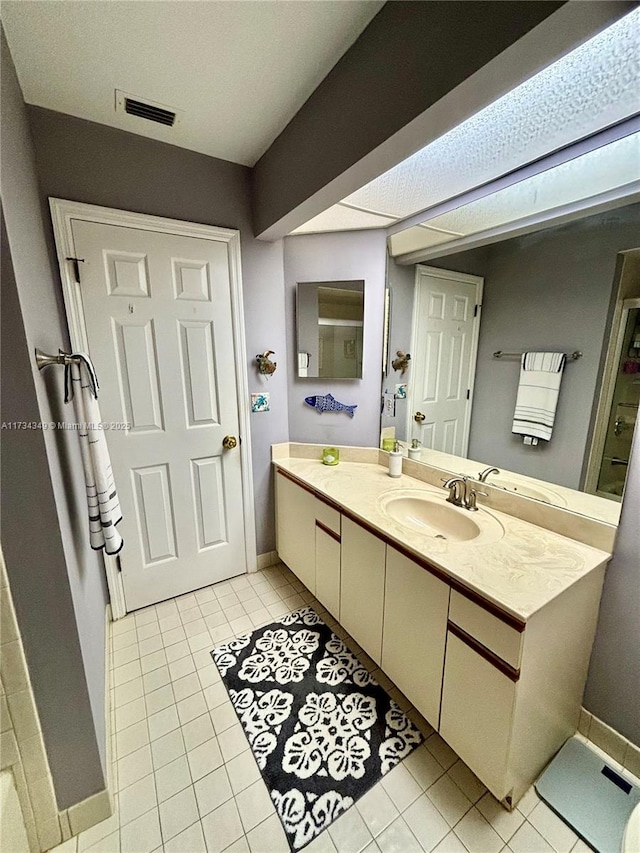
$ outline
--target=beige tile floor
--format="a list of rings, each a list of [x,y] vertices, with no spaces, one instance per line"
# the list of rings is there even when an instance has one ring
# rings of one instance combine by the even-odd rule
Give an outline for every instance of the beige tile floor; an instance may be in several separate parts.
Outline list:
[[[511,814],[504,810],[450,748],[412,708],[407,701],[283,564],[253,575],[242,576],[128,615],[112,625],[112,743],[118,808],[114,816],[54,849],[61,853],[288,853],[288,844],[247,741],[209,652],[215,645],[235,635],[260,626],[305,604],[312,604],[323,619],[347,641],[381,683],[424,731],[427,740],[305,849],[310,853],[424,853],[586,853],[590,849],[530,791]]]

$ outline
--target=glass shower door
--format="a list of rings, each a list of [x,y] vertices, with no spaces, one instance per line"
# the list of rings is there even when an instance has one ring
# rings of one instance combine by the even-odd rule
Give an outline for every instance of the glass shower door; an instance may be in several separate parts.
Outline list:
[[[598,479],[597,494],[616,500],[621,500],[626,478],[633,434],[636,424],[640,399],[640,308],[628,309],[622,348],[618,366],[603,455]]]

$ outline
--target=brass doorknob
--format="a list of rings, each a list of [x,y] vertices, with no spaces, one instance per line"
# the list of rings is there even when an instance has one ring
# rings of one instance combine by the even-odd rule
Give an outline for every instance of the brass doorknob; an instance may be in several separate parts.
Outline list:
[[[228,435],[224,437],[222,442],[223,448],[226,450],[234,449],[237,445],[237,441],[236,436]]]
[[[422,423],[426,418],[426,416],[422,413],[418,411],[419,412],[416,412],[414,416],[414,420],[418,423]]]

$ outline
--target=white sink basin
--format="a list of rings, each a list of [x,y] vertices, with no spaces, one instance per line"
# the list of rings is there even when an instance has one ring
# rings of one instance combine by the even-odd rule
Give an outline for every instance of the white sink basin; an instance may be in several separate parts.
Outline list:
[[[528,497],[559,506],[566,506],[566,501],[557,493],[551,489],[536,485],[531,485],[525,481],[500,476],[488,478],[487,485],[495,486],[522,496]]]
[[[469,543],[478,544],[498,541],[504,534],[504,529],[496,518],[483,509],[473,512],[454,506],[446,501],[446,496],[419,490],[397,490],[382,495],[378,502],[381,512],[394,522],[411,531],[452,543]]]

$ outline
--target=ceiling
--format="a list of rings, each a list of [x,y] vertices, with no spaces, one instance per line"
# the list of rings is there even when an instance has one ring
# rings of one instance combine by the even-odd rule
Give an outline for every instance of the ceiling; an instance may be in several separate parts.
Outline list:
[[[383,5],[382,0],[351,0],[342,3],[329,0],[245,0],[238,2],[175,0],[101,0],[2,0],[2,20],[26,102],[114,127],[237,163],[253,166]],[[170,128],[115,111],[115,89],[180,111],[178,124]]]
[[[640,8],[635,10],[427,146],[292,232],[296,234],[387,227],[511,172],[628,118],[638,112],[638,92],[640,88]],[[498,220],[507,221],[510,216],[533,214],[544,204],[550,209],[581,193],[585,195],[591,182],[602,193],[608,180],[617,187],[634,174],[637,181],[640,161],[637,144],[621,146],[623,178],[611,158],[605,158],[607,168],[596,176],[592,172],[593,160],[575,161],[562,172],[553,171],[525,188],[508,193],[502,193],[458,217],[450,214],[433,219],[425,213],[425,225],[413,228],[401,251],[414,251],[419,247],[448,242],[485,227]]]

